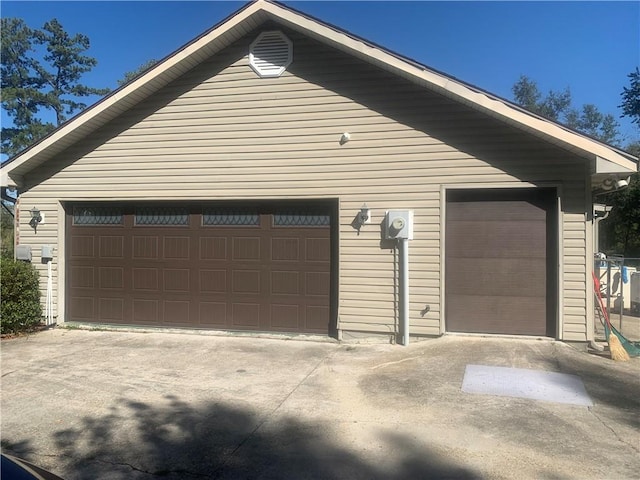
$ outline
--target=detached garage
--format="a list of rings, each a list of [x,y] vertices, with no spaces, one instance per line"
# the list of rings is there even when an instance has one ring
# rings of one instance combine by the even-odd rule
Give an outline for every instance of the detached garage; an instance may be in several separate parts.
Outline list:
[[[509,102],[282,5],[260,0],[249,4],[1,166],[2,187],[18,189],[17,244],[29,250],[41,273],[43,294],[52,293],[54,320],[61,324],[115,325],[331,335],[431,336],[450,332],[539,336],[575,341],[589,341],[593,334],[593,192],[638,170],[637,158],[533,114]],[[29,212],[34,207],[42,213],[34,228]],[[42,255],[43,247],[53,247],[53,256]]]

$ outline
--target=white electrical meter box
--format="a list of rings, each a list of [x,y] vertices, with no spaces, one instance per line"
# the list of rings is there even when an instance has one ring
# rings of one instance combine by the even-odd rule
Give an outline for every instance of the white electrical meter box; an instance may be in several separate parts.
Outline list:
[[[16,259],[19,260],[30,262],[32,261],[32,255],[31,246],[29,245],[17,245],[15,251]]]
[[[53,258],[53,253],[54,247],[50,245],[43,245],[41,249],[41,258],[44,260],[52,260]]]
[[[413,218],[414,214],[413,211],[405,210],[390,210],[386,212],[384,224],[384,231],[385,239],[404,239],[413,240]]]

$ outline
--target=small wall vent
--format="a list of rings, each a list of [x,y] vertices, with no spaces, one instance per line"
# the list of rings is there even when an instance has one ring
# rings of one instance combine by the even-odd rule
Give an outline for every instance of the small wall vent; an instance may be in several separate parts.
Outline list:
[[[260,77],[276,77],[281,75],[291,63],[293,58],[293,46],[291,41],[280,31],[264,31],[250,45],[249,61],[252,68]]]

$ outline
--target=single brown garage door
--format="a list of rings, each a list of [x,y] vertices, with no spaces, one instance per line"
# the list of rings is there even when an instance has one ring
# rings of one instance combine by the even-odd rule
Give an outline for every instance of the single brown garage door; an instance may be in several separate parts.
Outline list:
[[[454,332],[555,336],[557,275],[556,262],[557,239],[554,189],[522,189],[513,190],[494,189],[473,191],[451,191],[447,192],[445,270],[446,330]]]
[[[218,205],[152,205],[84,204],[67,206],[67,300],[69,321],[114,324],[287,332],[328,333],[331,313],[331,212],[329,206],[282,206],[262,207]]]

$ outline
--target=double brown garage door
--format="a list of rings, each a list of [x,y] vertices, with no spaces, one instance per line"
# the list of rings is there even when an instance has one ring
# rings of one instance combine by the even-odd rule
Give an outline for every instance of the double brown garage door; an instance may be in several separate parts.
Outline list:
[[[331,308],[331,212],[329,206],[264,207],[216,205],[148,205],[85,204],[67,206],[67,300],[69,321],[148,326],[188,327],[238,330],[325,333],[329,331]]]

